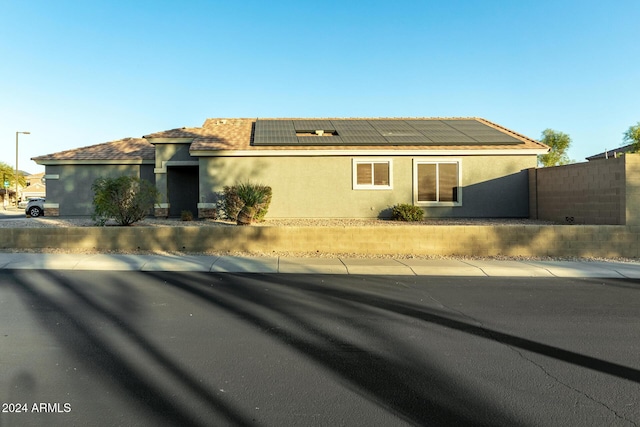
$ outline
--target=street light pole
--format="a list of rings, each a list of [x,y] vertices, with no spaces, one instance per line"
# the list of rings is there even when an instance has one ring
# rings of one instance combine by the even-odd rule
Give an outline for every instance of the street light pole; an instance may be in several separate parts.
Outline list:
[[[17,131],[16,134],[16,153],[15,174],[15,189],[16,207],[18,207],[18,146],[19,134],[29,134],[31,133],[27,131],[23,131],[21,132]]]

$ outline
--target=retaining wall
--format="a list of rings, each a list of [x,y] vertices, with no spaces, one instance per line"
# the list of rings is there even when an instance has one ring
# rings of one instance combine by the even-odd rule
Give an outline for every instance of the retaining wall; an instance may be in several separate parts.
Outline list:
[[[36,249],[59,248],[68,250],[175,251],[201,252],[222,251],[240,251],[267,254],[274,252],[301,252],[383,254],[408,254],[446,256],[527,256],[600,257],[639,257],[640,226],[590,225],[551,225],[441,226],[398,225],[392,226],[324,227],[279,227],[259,226],[237,227],[107,227],[35,228],[0,228],[0,249]]]

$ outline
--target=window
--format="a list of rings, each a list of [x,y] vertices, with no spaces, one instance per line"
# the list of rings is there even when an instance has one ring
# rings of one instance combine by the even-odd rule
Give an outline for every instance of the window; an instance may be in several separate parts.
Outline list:
[[[359,160],[353,159],[353,189],[392,189],[392,184],[391,180],[392,174],[392,162],[389,160]]]
[[[461,204],[460,173],[460,161],[426,161],[414,160],[414,200],[416,204],[427,205],[457,206]]]

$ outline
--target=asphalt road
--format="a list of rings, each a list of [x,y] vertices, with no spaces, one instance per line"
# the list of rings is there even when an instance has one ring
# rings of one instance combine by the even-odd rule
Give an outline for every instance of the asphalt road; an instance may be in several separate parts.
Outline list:
[[[19,211],[15,210],[11,210],[11,211],[0,212],[0,221],[16,219],[25,219],[25,217],[24,210]]]
[[[592,279],[327,275],[1,270],[0,279],[0,426],[79,426],[148,425],[213,426],[232,425],[301,426],[502,425],[507,426],[632,426],[640,424],[640,281],[625,279]]]

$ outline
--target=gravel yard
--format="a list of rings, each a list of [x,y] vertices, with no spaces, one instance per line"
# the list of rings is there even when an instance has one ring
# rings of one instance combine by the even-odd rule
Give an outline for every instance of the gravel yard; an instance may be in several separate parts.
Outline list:
[[[307,226],[322,227],[373,226],[416,226],[427,225],[431,226],[444,225],[552,225],[552,222],[523,219],[430,219],[418,222],[409,222],[373,219],[273,219],[251,225],[259,227],[264,226],[285,227],[292,226],[303,227]],[[36,218],[7,219],[0,222],[0,227],[21,228],[67,227],[87,227],[96,226],[93,220],[89,218],[40,217]],[[205,220],[183,221],[176,219],[149,218],[131,225],[137,227],[174,227],[178,226],[185,227],[236,227],[235,223],[229,221],[213,220]],[[110,222],[105,226],[117,226],[116,222]]]

